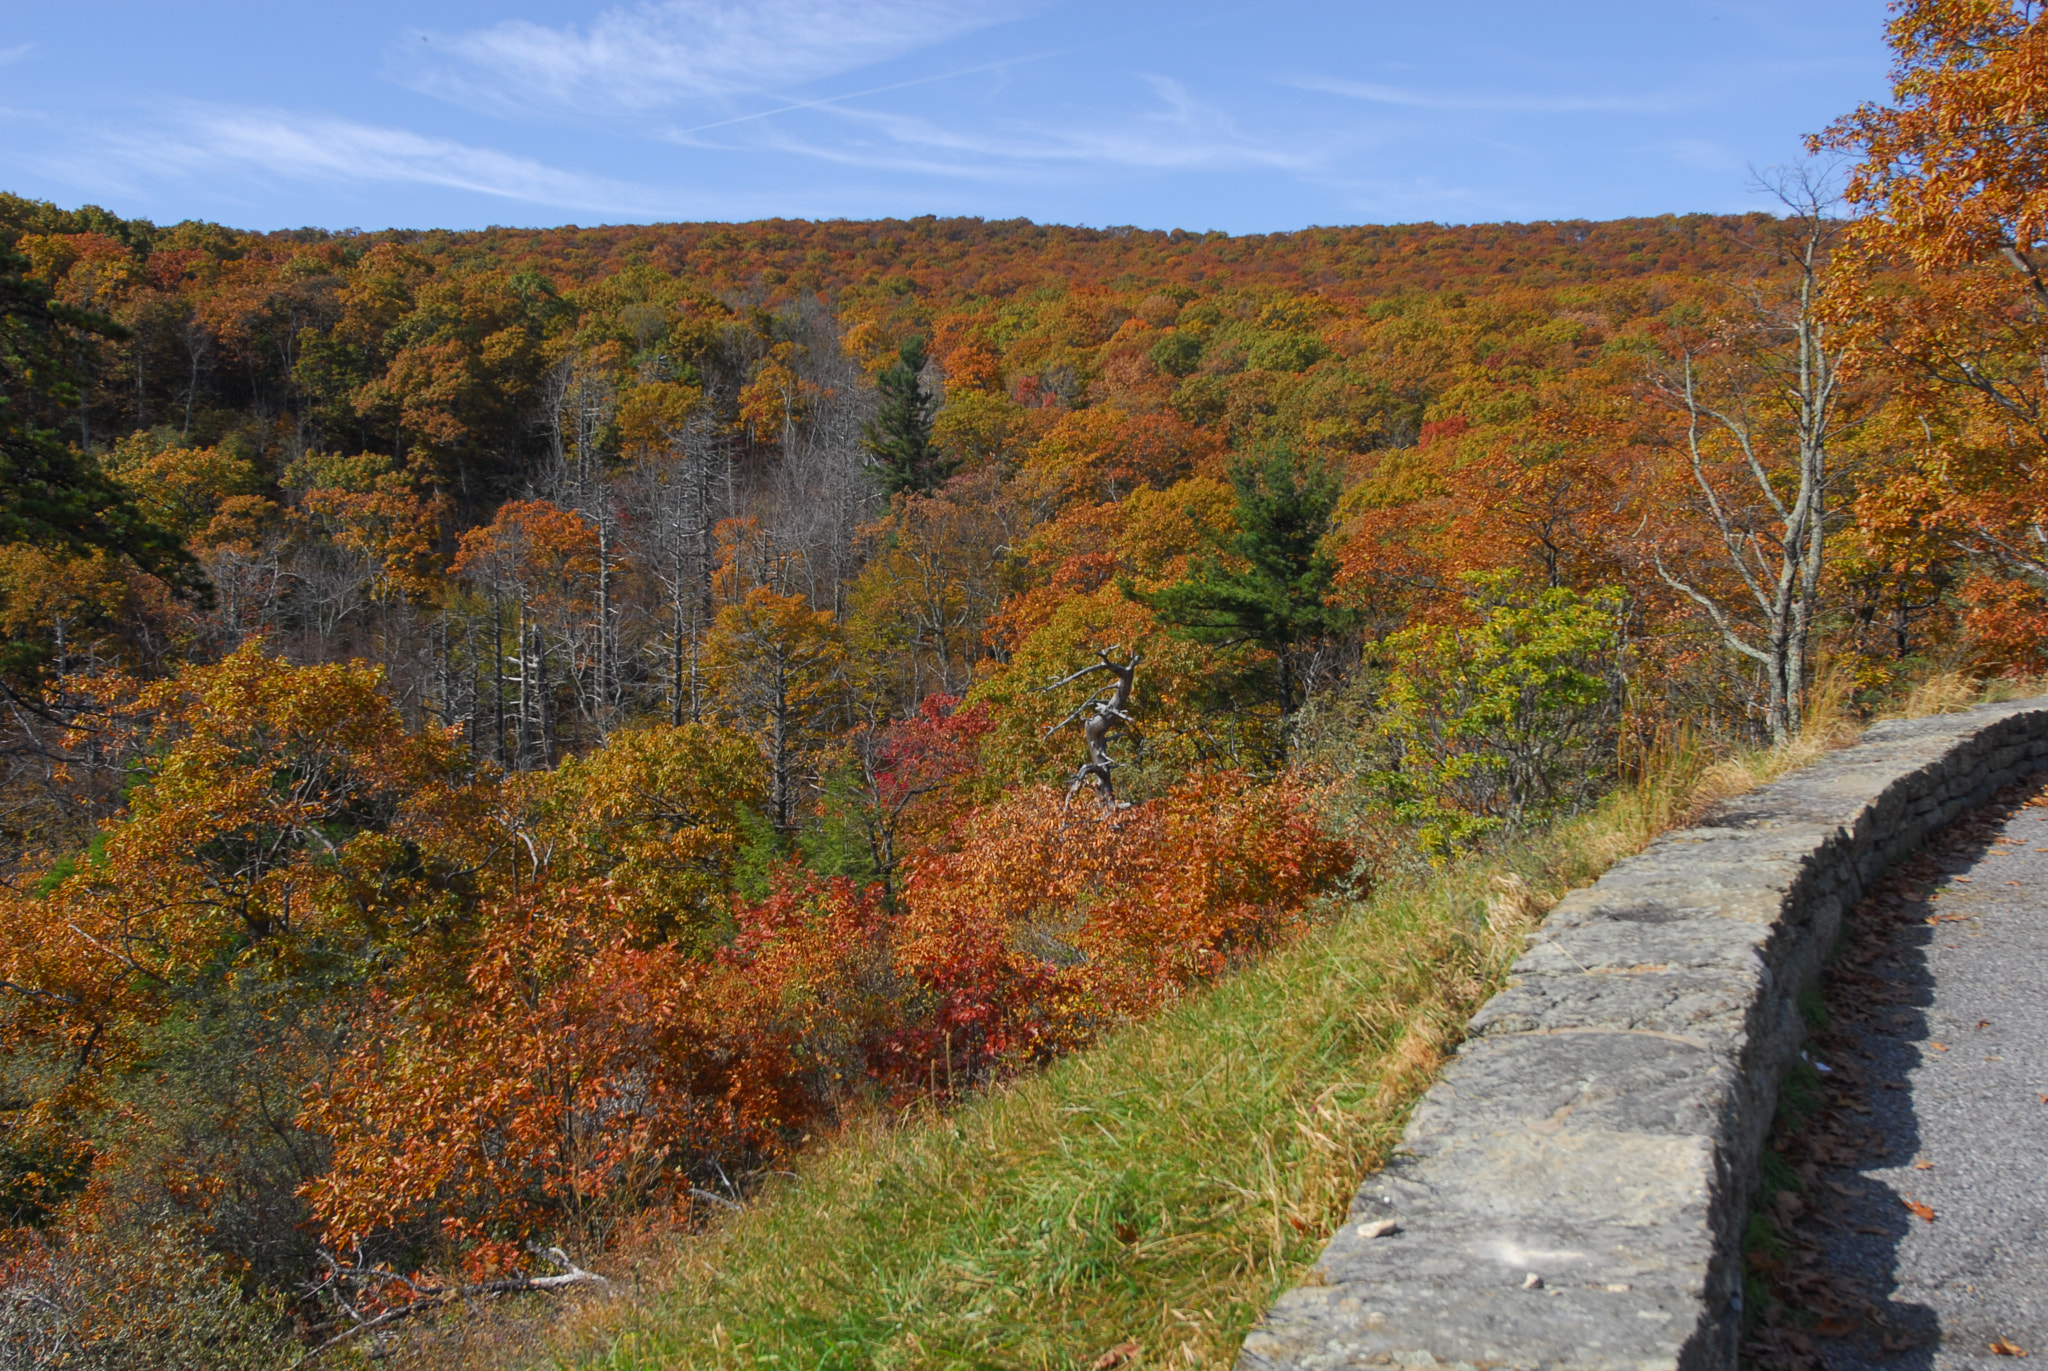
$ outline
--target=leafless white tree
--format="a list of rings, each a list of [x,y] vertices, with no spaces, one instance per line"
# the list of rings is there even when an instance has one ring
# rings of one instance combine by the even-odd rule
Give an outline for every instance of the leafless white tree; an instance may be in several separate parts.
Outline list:
[[[1774,230],[1774,270],[1740,316],[1720,320],[1706,338],[1680,346],[1671,365],[1653,370],[1650,386],[1684,422],[1683,452],[1691,478],[1694,511],[1708,523],[1706,542],[1717,551],[1680,567],[1662,543],[1652,545],[1652,557],[1661,579],[1704,611],[1727,651],[1754,663],[1762,678],[1762,717],[1774,740],[1783,741],[1796,732],[1806,696],[1813,633],[1827,559],[1826,539],[1836,516],[1828,501],[1838,475],[1830,468],[1830,449],[1857,417],[1845,403],[1847,349],[1821,318],[1819,296],[1837,226],[1829,216],[1830,198],[1819,175],[1798,168],[1770,183],[1790,212]]]

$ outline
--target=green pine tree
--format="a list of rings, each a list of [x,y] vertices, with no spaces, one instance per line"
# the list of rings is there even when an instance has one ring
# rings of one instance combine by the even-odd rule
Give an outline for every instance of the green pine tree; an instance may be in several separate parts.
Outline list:
[[[931,435],[937,400],[922,384],[921,373],[927,360],[923,339],[915,336],[900,345],[898,360],[879,375],[877,384],[882,400],[877,417],[866,426],[864,446],[875,459],[877,479],[883,494],[891,498],[901,490],[917,494],[930,493],[952,474],[957,465],[932,445]]]
[[[1215,647],[1251,643],[1270,651],[1275,658],[1274,694],[1284,716],[1300,707],[1306,683],[1303,653],[1352,627],[1353,612],[1328,603],[1337,570],[1335,559],[1322,549],[1340,493],[1337,481],[1324,465],[1302,461],[1292,449],[1278,448],[1261,457],[1239,457],[1228,472],[1237,496],[1237,531],[1224,549],[1243,567],[1228,567],[1217,554],[1197,560],[1187,578],[1148,595],[1125,589],[1183,636]]]

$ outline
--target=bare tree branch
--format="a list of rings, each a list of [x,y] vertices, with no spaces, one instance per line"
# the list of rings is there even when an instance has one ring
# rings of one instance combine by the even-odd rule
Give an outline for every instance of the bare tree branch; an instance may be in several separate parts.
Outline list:
[[[291,1365],[295,1368],[306,1366],[329,1350],[362,1335],[464,1300],[522,1293],[554,1293],[582,1284],[609,1285],[608,1279],[578,1266],[558,1247],[534,1250],[562,1269],[562,1274],[538,1277],[520,1276],[447,1287],[421,1285],[397,1273],[341,1262],[323,1250],[322,1255],[331,1271],[314,1293],[327,1293],[343,1311],[358,1322],[319,1344]],[[407,1302],[366,1317],[332,1289],[344,1281],[404,1287],[410,1296]]]

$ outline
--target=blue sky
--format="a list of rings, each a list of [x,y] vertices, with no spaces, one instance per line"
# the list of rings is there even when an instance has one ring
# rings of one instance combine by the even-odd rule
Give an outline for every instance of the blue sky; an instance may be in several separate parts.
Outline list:
[[[194,217],[245,227],[419,227],[964,214],[1054,222],[1254,233],[1318,224],[1590,218],[1759,207],[1748,172],[1797,158],[1800,136],[1887,90],[1882,1],[1390,4],[927,0],[637,0],[631,3],[269,3],[35,5],[13,0],[0,11],[0,190],[169,222]]]

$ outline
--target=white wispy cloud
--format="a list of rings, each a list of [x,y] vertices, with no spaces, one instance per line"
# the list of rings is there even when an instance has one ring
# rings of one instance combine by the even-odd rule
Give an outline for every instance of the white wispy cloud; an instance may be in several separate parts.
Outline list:
[[[274,109],[188,105],[166,111],[147,137],[116,127],[74,130],[60,160],[72,179],[97,178],[105,183],[131,185],[149,181],[250,177],[362,186],[405,184],[445,187],[523,203],[630,216],[730,213],[733,206],[644,185],[566,170],[532,158],[401,129]]]
[[[25,43],[10,47],[0,48],[0,65],[7,65],[26,58],[34,49],[35,44]]]
[[[549,27],[521,19],[448,35],[416,31],[393,52],[396,78],[419,91],[497,113],[531,112],[537,108],[601,115],[632,114],[688,101],[792,91],[816,80],[893,59],[1029,11],[993,0],[663,0],[607,10],[586,26]]]
[[[1691,97],[1675,92],[1636,95],[1560,94],[1443,91],[1310,77],[1289,80],[1295,88],[1342,96],[1371,103],[1428,110],[1474,112],[1551,113],[1668,113],[1695,103]]]
[[[1152,171],[1261,169],[1305,173],[1327,164],[1331,150],[1313,139],[1272,140],[1247,133],[1233,119],[1171,78],[1146,74],[1135,79],[1153,96],[1149,106],[1134,111],[1106,110],[1082,123],[1005,120],[988,127],[905,114],[816,103],[840,125],[830,137],[806,136],[771,120],[745,132],[746,146],[804,156],[839,165],[976,180],[1007,181],[1038,179],[1050,169],[1083,166]],[[737,146],[704,140],[701,129],[675,131],[671,140],[698,146]]]
[[[867,88],[800,100],[788,100],[760,109],[715,119],[689,127],[667,130],[658,135],[668,141],[693,142],[697,136],[716,129],[734,127],[807,110],[846,105],[853,101],[921,86],[932,85],[990,73],[1008,73],[1012,68],[1064,55],[1058,51],[1003,58],[999,61],[925,75]]]

